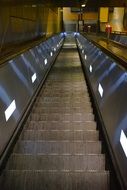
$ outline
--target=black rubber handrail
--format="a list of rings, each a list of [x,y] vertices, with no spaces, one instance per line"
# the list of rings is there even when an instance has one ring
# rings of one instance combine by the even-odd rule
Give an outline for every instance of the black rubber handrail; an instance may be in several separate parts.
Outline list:
[[[102,51],[106,54],[112,58],[116,60],[116,64],[118,64],[118,65],[123,67],[123,68],[127,70],[127,60],[123,58],[118,56],[109,50],[110,49],[105,48],[90,38],[86,35],[84,34],[80,34],[83,36],[89,41],[92,43]]]
[[[46,41],[52,37],[56,35],[58,34],[54,34],[48,37],[43,37],[37,40],[36,38],[33,43],[32,41],[27,42],[27,44],[21,46],[23,47],[20,49],[18,49],[18,52],[10,52],[7,56],[5,53],[5,57],[4,55],[0,60],[0,67],[4,65],[3,64],[9,63],[7,62],[12,59],[13,59],[18,56],[22,54],[30,49],[31,49],[40,44]],[[20,43],[19,45],[21,45]]]

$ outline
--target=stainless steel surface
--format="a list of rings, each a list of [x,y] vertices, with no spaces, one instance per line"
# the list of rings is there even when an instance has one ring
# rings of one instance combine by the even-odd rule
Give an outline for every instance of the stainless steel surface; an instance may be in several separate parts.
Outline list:
[[[100,112],[104,123],[105,128],[111,147],[110,147],[112,151],[118,165],[118,173],[120,169],[120,173],[125,184],[127,189],[127,179],[126,181],[127,173],[127,158],[126,154],[127,148],[126,144],[127,140],[127,105],[126,101],[127,97],[127,74],[126,70],[117,64],[117,62],[113,59],[104,53],[90,42],[82,36],[78,35],[77,37],[78,41],[77,41],[80,51],[84,66],[85,66],[89,80],[99,107]],[[121,133],[123,131],[125,135],[122,139]],[[101,85],[100,87],[101,91],[99,93],[99,85]],[[123,143],[121,144],[121,137]],[[86,60],[85,58],[86,55]]]
[[[101,151],[101,143],[99,140],[99,133],[96,129],[96,123],[94,119],[93,111],[87,87],[82,69],[80,60],[75,41],[74,36],[70,34],[66,38],[63,47],[44,84],[37,97],[30,114],[26,121],[21,134],[16,144],[5,168],[0,178],[0,187],[4,190],[15,190],[19,189],[26,190],[40,190],[44,189],[49,190],[75,190],[82,189],[93,190],[91,189],[100,190],[109,190],[109,171],[105,171],[105,156]]]
[[[12,135],[17,125],[31,98],[38,86],[41,82],[48,69],[51,65],[57,54],[60,47],[60,44],[58,48],[57,46],[62,38],[62,34],[59,35],[51,38],[47,41],[43,43],[32,49],[26,52],[12,60],[11,60],[0,67],[0,156],[3,151]],[[5,115],[5,111],[11,103],[14,99],[16,104],[16,109],[12,115],[6,123]],[[47,60],[47,64],[43,63],[46,58]],[[32,77],[36,77],[33,79],[35,80],[32,84]],[[50,55],[51,50],[53,52],[53,56]],[[56,48],[56,51],[55,51],[51,48]]]

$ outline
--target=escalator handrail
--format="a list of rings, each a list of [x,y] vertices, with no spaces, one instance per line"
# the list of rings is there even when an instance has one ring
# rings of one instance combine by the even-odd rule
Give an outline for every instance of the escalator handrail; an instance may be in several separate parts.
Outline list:
[[[116,64],[120,66],[121,67],[123,67],[126,71],[127,69],[127,60],[125,60],[125,59],[118,56],[109,50],[110,49],[105,48],[90,38],[86,35],[85,34],[81,34],[82,36],[86,38],[86,39],[92,43],[98,48],[113,59],[117,60],[116,61]]]
[[[0,59],[0,67],[1,67],[6,64],[8,64],[8,60],[9,61],[20,55],[29,50],[35,47],[36,46],[37,46],[46,41],[54,36],[58,35],[56,34],[54,34],[48,37],[43,38],[45,37],[43,37],[38,40],[34,40],[34,42],[29,41],[28,43],[27,41],[27,48],[25,44],[20,50],[19,48],[18,52],[12,52],[8,55],[6,55]]]

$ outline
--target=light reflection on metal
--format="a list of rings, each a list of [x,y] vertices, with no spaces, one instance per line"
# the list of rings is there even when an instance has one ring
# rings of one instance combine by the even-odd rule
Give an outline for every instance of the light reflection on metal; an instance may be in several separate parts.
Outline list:
[[[11,116],[15,110],[16,108],[16,103],[14,99],[12,102],[5,111],[5,118],[7,122],[8,120]]]
[[[47,63],[47,59],[44,60],[45,66]]]
[[[90,65],[89,70],[92,74],[93,69],[91,65]]]
[[[99,93],[101,97],[103,97],[103,93],[104,91],[100,83],[99,82],[98,89]]]
[[[127,158],[127,138],[123,130],[121,130],[120,138],[120,142],[126,156]]]
[[[27,89],[31,89],[29,87],[28,81],[24,74],[22,74],[24,73],[20,71],[20,68],[18,68],[18,64],[17,66],[14,60],[10,60],[9,62],[13,70],[22,83],[25,85]],[[27,65],[28,64],[29,66],[29,63],[26,64],[26,62],[23,62]]]
[[[31,78],[32,82],[33,83],[34,83],[37,77],[36,73],[35,72]]]

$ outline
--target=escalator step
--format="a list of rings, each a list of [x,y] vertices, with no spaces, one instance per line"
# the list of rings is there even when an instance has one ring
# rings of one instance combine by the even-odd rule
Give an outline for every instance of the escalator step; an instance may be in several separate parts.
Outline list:
[[[49,113],[65,114],[63,113],[70,114],[77,113],[81,114],[80,113],[84,114],[87,113],[91,113],[92,115],[93,111],[91,107],[87,107],[83,106],[85,107],[80,108],[82,107],[72,107],[74,108],[68,107],[59,107],[61,108],[55,107],[35,107],[32,109],[32,113],[41,114],[39,113],[49,114],[47,113],[51,114]]]
[[[78,122],[70,121],[72,122],[66,121],[68,122],[62,121],[64,122],[52,121],[28,121],[26,125],[25,124],[25,129],[34,130],[48,130],[46,129],[51,130],[95,130],[96,128],[96,123],[93,121]]]
[[[44,113],[37,115],[39,114],[32,113],[29,117],[30,120],[39,121],[85,121],[83,122],[88,121],[93,121],[94,119],[94,115],[90,113],[89,115],[89,113],[87,114],[88,113],[82,114],[42,114]]]
[[[20,138],[22,140],[52,140],[60,141],[61,140],[67,140],[71,141],[75,140],[79,141],[77,140],[87,141],[94,140],[94,141],[98,140],[99,136],[98,131],[94,130],[74,130],[76,131],[72,130],[25,130],[22,134]]]
[[[58,97],[86,97],[84,96],[89,97],[88,91],[85,92],[80,90],[78,92],[74,93],[73,91],[68,93],[68,92],[61,93],[56,91],[51,90],[47,90],[47,88],[45,88],[44,91],[40,92],[39,97],[38,95],[39,98],[42,97],[42,93],[44,97],[48,96],[49,97],[55,97],[53,96]]]
[[[48,103],[46,104],[54,102],[55,103],[70,103],[70,104],[74,102],[76,102],[80,103],[80,102],[85,104],[85,103],[89,102],[87,103],[90,103],[90,99],[83,96],[82,98],[83,98],[82,100],[80,96],[80,98],[78,97],[61,97],[51,96],[53,97],[49,96],[51,97],[46,96],[48,97],[43,97],[42,99],[42,97],[37,99],[36,102],[39,103]]]
[[[102,145],[99,140],[99,136],[93,112],[92,104],[89,96],[87,84],[86,84],[82,70],[80,60],[74,39],[67,38],[67,43],[65,39],[65,45],[57,58],[57,60],[50,73],[34,103],[34,105],[23,128],[23,130],[16,144],[4,170],[0,178],[0,188],[3,190],[94,190],[109,190],[109,172],[105,170],[105,156],[102,152]]]
[[[83,172],[77,171],[78,172],[60,171],[39,171],[41,170],[35,171],[30,171],[32,170],[26,171],[24,170],[20,171],[16,170],[12,170],[10,171],[4,172],[0,181],[0,185],[2,188],[2,190],[30,190],[80,190],[105,190],[109,190],[109,172],[105,171],[97,171],[99,172],[93,171],[87,171]],[[5,180],[6,178],[6,182],[5,184]]]
[[[16,145],[13,152],[17,154],[19,153],[20,154],[61,154],[59,155],[66,154],[70,154],[74,155],[79,154],[100,154],[101,152],[101,142],[97,141],[88,141],[84,142],[80,141],[76,142],[76,141],[71,142],[67,141],[19,141]]]
[[[91,170],[98,170],[98,171],[106,169],[105,168],[105,156],[102,154],[95,154],[77,155],[45,155],[41,154],[37,155],[16,154],[12,154],[7,165],[6,170],[12,170],[10,169],[19,170],[69,170],[73,171],[78,170],[84,171]]]

